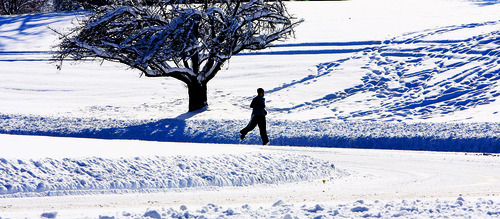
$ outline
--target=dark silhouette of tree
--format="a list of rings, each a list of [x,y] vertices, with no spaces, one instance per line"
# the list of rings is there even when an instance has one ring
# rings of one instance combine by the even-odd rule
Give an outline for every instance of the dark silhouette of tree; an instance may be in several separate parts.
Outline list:
[[[46,8],[43,7],[47,4],[47,0],[0,0],[0,15],[11,15],[15,14],[32,13],[37,13],[42,11]]]
[[[120,2],[122,0],[53,0],[53,6],[56,11],[66,11],[77,10],[81,9],[90,10],[101,6],[115,4],[116,2]]]
[[[83,60],[89,58],[100,58],[111,61],[119,62],[139,70],[147,77],[173,77],[183,82],[188,86],[189,104],[189,111],[197,110],[207,106],[207,83],[214,78],[226,61],[235,55],[245,50],[259,50],[272,46],[272,42],[292,36],[294,27],[303,20],[297,20],[288,13],[284,4],[281,0],[268,1],[254,0],[247,2],[239,0],[219,0],[201,3],[191,3],[184,0],[180,2],[175,1],[155,3],[139,4],[130,2],[119,5],[103,6],[93,11],[87,19],[83,21],[70,32],[61,34],[62,39],[56,59],[62,62],[64,59]]]

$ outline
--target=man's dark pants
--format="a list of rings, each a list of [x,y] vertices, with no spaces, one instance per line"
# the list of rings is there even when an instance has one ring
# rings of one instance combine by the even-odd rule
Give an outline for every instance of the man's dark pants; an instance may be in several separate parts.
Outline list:
[[[256,115],[258,116],[253,116],[250,122],[245,128],[240,131],[240,132],[244,137],[248,132],[252,131],[258,124],[261,137],[264,144],[268,142],[269,142],[266,129],[266,119],[264,115]]]

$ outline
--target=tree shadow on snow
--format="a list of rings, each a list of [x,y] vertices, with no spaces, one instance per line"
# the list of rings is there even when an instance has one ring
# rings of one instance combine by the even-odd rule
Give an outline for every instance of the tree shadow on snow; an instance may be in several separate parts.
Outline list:
[[[198,114],[203,113],[207,108],[196,111],[184,113],[174,118],[163,119],[153,122],[125,127],[121,127],[98,130],[85,130],[80,133],[74,133],[80,137],[108,139],[128,139],[139,140],[160,141],[183,142],[188,142],[194,140],[191,136],[186,135],[185,131],[190,129],[187,125],[186,121]]]
[[[0,50],[4,50],[6,40],[19,41],[26,40],[21,36],[36,36],[42,33],[48,31],[42,27],[49,28],[53,24],[60,22],[62,18],[74,15],[76,16],[84,12],[61,12],[59,13],[52,13],[30,14],[17,15],[5,16],[0,16],[0,27],[4,27],[7,25],[11,24],[13,28],[0,28]]]
[[[482,6],[486,6],[498,4],[500,3],[500,0],[468,0],[474,3],[475,5]]]

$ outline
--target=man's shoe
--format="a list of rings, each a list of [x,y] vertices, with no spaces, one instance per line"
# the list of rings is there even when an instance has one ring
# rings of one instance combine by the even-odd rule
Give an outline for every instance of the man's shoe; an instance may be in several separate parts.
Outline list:
[[[269,145],[270,142],[268,140],[267,142],[263,142],[264,147],[265,146]]]
[[[244,140],[245,136],[246,135],[241,134],[240,137],[241,140]]]

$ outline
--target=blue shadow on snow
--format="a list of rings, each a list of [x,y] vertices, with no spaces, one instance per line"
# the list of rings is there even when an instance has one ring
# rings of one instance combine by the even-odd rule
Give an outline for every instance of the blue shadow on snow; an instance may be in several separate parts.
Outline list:
[[[111,128],[96,128],[99,124],[116,123],[116,121],[98,120],[91,119],[86,121],[79,119],[49,118],[0,115],[0,133],[5,134],[28,135],[106,139],[119,139],[173,142],[210,143],[227,144],[261,144],[257,129],[250,133],[244,141],[240,141],[238,131],[245,126],[248,121],[244,120],[188,120],[197,113],[187,113],[171,119],[165,119],[133,125],[117,125]],[[412,136],[376,137],[377,133],[373,137],[364,135],[354,137],[357,133],[347,136],[339,136],[329,130],[319,131],[320,135],[313,135],[315,131],[307,130],[312,127],[301,127],[301,123],[291,124],[278,121],[268,121],[269,135],[273,145],[346,148],[381,149],[413,150],[461,152],[500,153],[500,140],[499,136],[470,137],[456,136],[452,137],[424,136]],[[340,128],[348,128],[353,124],[341,123]],[[389,128],[391,133],[399,133],[393,128]],[[366,124],[377,128],[378,124]],[[309,124],[313,127],[317,123],[313,122]],[[336,129],[334,125],[327,129]]]

